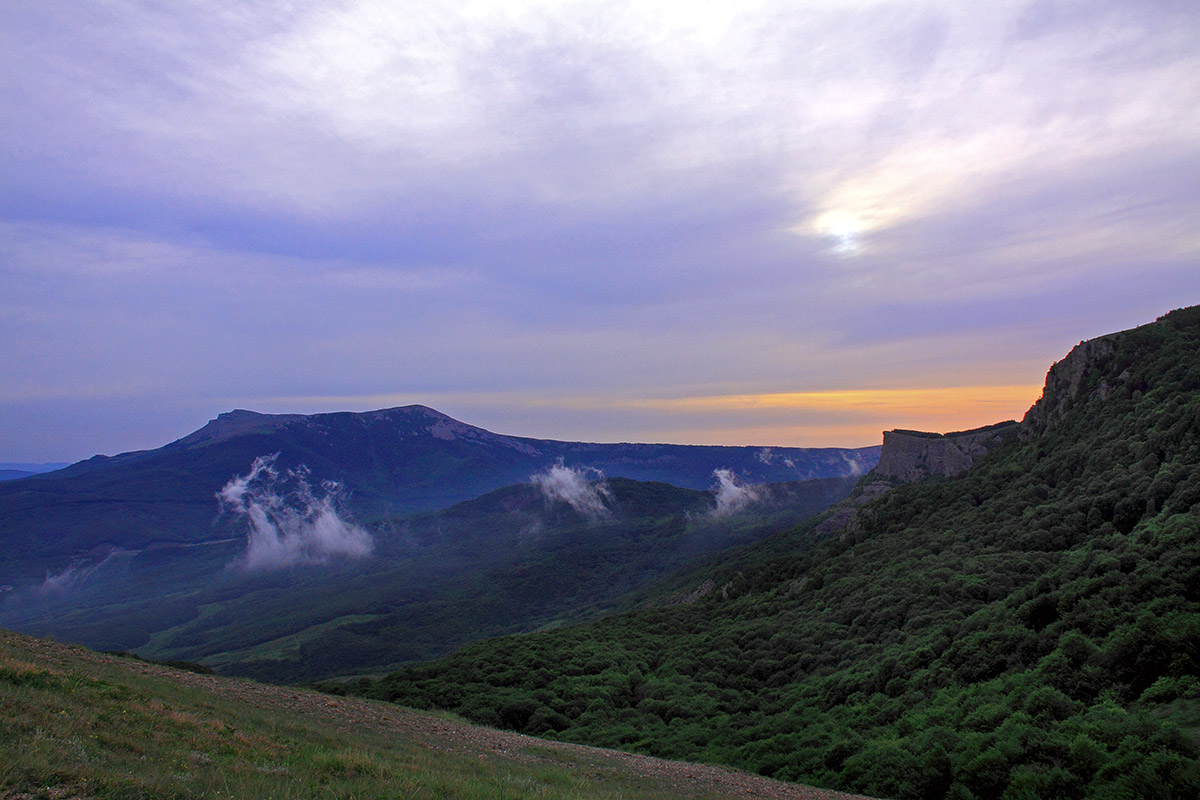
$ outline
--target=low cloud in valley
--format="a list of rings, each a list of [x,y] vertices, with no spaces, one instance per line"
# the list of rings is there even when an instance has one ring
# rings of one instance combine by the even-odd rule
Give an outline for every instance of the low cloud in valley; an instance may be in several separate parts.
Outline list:
[[[721,518],[730,516],[761,500],[761,493],[758,487],[742,484],[733,471],[728,469],[716,469],[713,473],[716,483],[714,488],[716,504],[711,513],[712,517]]]
[[[369,556],[373,550],[373,540],[367,531],[344,518],[338,510],[343,488],[335,482],[323,481],[315,491],[309,481],[309,471],[303,466],[280,473],[276,466],[277,454],[256,458],[247,474],[233,477],[217,494],[222,512],[244,521],[247,535],[246,550],[231,566],[249,571],[269,570],[299,565],[324,564],[336,557],[359,558]]]
[[[612,496],[604,481],[603,471],[589,467],[567,467],[561,460],[544,471],[530,476],[530,482],[539,488],[549,502],[565,502],[581,514],[595,521],[611,517],[611,513],[605,503],[606,500],[612,500]]]

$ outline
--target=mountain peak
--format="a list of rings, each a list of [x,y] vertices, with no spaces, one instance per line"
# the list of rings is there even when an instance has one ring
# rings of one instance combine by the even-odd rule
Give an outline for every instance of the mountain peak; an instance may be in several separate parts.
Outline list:
[[[244,435],[271,433],[297,423],[312,427],[326,425],[334,421],[353,420],[361,424],[395,423],[407,423],[405,434],[412,435],[429,434],[437,438],[446,440],[462,436],[477,438],[482,434],[495,435],[458,421],[428,406],[413,404],[363,412],[326,412],[314,414],[268,414],[245,409],[236,409],[220,414],[201,428],[174,443],[183,447],[205,446],[222,442]]]
[[[1111,334],[1093,339],[1081,341],[1061,360],[1052,365],[1047,374],[1043,394],[1027,412],[1022,421],[1022,438],[1035,438],[1043,434],[1065,416],[1084,390],[1106,396],[1108,389],[1107,382],[1101,378],[1094,386],[1090,385],[1114,354],[1117,334]]]
[[[184,447],[210,445],[255,431],[266,432],[275,430],[297,421],[305,419],[303,415],[294,414],[276,415],[266,414],[243,409],[236,409],[231,411],[222,413],[198,430],[178,440],[175,444]]]

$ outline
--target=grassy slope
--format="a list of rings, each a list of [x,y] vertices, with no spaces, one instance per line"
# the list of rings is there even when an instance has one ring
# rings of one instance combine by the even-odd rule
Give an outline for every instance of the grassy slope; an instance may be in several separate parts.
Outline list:
[[[593,744],[628,747],[658,755],[733,764],[779,777],[897,797],[1014,798],[1195,797],[1200,786],[1200,340],[1200,308],[1118,337],[1114,354],[1094,366],[1069,414],[1042,437],[1005,444],[961,478],[900,487],[863,509],[856,527],[831,541],[815,542],[809,525],[739,553],[737,564],[710,575],[717,590],[697,603],[614,617],[589,626],[475,645],[441,662],[405,670],[374,684],[342,687],[412,704],[452,708],[474,719]]]
[[[733,772],[550,743],[362,700],[335,700],[314,693],[189,673],[5,632],[0,634],[0,798],[452,798],[499,800],[573,798],[605,800],[669,800],[673,798],[830,798],[834,796]]]

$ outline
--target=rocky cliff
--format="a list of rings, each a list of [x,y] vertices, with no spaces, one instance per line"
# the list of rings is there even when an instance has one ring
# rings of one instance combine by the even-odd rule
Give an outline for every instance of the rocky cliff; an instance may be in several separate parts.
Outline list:
[[[866,475],[849,498],[834,508],[816,530],[818,536],[851,534],[859,528],[859,509],[901,483],[917,481],[934,476],[951,476],[962,473],[1003,440],[1016,435],[1025,442],[1045,436],[1082,404],[1119,400],[1132,404],[1167,376],[1174,386],[1182,386],[1193,392],[1200,392],[1200,367],[1193,366],[1195,350],[1189,331],[1200,330],[1200,306],[1175,310],[1151,323],[1137,328],[1082,341],[1061,360],[1052,365],[1047,374],[1043,394],[1018,423],[1010,421],[968,431],[942,434],[903,430],[885,431],[879,461],[874,470]],[[1173,365],[1169,374],[1160,366],[1147,375],[1147,362],[1155,360]]]
[[[943,434],[903,430],[886,431],[883,435],[883,448],[873,475],[892,481],[911,482],[934,476],[953,476],[970,468],[974,462],[1005,438],[1018,434],[1024,441],[1039,437],[1061,420],[1076,403],[1094,396],[1103,399],[1128,377],[1128,371],[1116,376],[1113,367],[1119,333],[1080,342],[1061,360],[1052,365],[1047,374],[1043,394],[1024,416],[1022,422],[1008,421],[973,430]]]
[[[880,459],[874,470],[876,476],[906,482],[921,480],[933,476],[953,476],[966,470],[979,458],[997,444],[1018,431],[1019,423],[1010,420],[981,428],[944,434],[899,430],[886,431],[883,435],[883,446]]]
[[[1070,351],[1066,357],[1052,365],[1047,374],[1043,395],[1025,415],[1022,421],[1021,439],[1027,440],[1039,437],[1063,418],[1072,405],[1084,395],[1095,392],[1103,399],[1111,390],[1109,382],[1104,379],[1105,369],[1115,354],[1115,339],[1121,334],[1111,334],[1090,340],[1082,341]]]
[[[980,428],[944,434],[906,430],[884,431],[880,459],[875,468],[862,479],[850,497],[833,508],[832,512],[815,528],[818,538],[838,533],[843,537],[856,531],[859,526],[858,509],[885,494],[897,484],[922,480],[934,476],[950,477],[964,471],[996,445],[1017,433],[1021,425],[1011,420]]]

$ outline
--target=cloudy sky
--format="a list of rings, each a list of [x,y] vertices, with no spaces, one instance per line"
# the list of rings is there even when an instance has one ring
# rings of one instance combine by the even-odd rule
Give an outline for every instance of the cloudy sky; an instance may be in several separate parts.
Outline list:
[[[1149,321],[1200,297],[1200,17],[1194,0],[998,2],[844,0],[839,2],[385,2],[0,2],[0,461],[66,460],[161,445],[236,407],[272,412],[362,410],[419,402],[499,432],[549,438],[775,445],[869,445],[891,426],[951,431],[1020,416],[1037,397],[1047,367],[1080,340]]]

